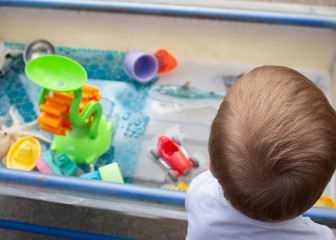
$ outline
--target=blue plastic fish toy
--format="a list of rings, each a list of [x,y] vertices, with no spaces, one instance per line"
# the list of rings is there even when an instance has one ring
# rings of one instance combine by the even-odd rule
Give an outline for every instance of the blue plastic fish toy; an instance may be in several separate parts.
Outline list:
[[[188,99],[220,99],[224,97],[226,93],[221,93],[212,91],[208,91],[193,87],[190,87],[190,80],[183,85],[182,86],[176,85],[163,85],[155,86],[154,85],[153,90],[161,94],[173,97]]]

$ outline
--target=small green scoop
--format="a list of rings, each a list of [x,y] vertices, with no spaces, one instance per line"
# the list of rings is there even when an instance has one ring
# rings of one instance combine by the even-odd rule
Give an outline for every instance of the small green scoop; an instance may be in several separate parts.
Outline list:
[[[25,70],[27,77],[38,85],[46,89],[63,92],[73,91],[77,89],[81,88],[87,79],[87,74],[84,68],[80,64],[73,60],[69,58],[57,55],[46,55],[34,59],[29,61],[25,68]]]

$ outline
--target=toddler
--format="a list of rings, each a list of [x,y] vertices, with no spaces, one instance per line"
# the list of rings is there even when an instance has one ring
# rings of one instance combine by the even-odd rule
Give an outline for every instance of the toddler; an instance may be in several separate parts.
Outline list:
[[[301,215],[315,204],[334,173],[336,162],[336,113],[320,89],[300,73],[286,67],[272,66],[264,66],[255,69],[243,76],[230,88],[219,109],[211,127],[209,142],[210,170],[201,174],[192,181],[187,194],[186,207],[188,214],[188,240],[239,240],[243,239],[274,240],[282,239],[291,240],[322,240],[336,239],[328,227],[320,225]]]

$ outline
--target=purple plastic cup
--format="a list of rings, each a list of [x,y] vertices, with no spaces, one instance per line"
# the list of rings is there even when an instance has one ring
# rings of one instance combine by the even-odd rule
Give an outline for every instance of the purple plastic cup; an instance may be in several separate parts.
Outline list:
[[[144,53],[136,51],[130,51],[126,56],[124,60],[124,68],[127,73],[136,80],[141,83],[145,83],[149,81],[155,77],[157,73],[158,69],[158,64],[157,60],[154,55]]]

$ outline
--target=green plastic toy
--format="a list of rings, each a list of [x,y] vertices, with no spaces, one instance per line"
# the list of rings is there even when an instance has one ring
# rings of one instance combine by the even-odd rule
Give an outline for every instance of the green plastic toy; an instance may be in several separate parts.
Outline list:
[[[104,181],[111,182],[120,183],[124,183],[124,182],[119,166],[117,162],[115,162],[98,168],[98,171],[102,180]]]
[[[26,66],[25,71],[30,80],[43,88],[48,89],[55,91],[66,92],[73,91],[81,88],[85,83],[87,79],[87,74],[84,68],[80,64],[73,60],[69,58],[57,55],[48,55],[39,57],[28,62]]]
[[[85,94],[84,85],[87,79],[87,74],[84,68],[77,62],[69,58],[56,55],[48,55],[39,57],[28,62],[25,68],[26,74],[31,81],[42,87],[39,102],[40,108],[43,112],[38,119],[41,129],[48,131],[55,134],[51,149],[59,154],[66,153],[70,158],[75,159],[78,164],[85,163],[90,164],[101,155],[110,147],[113,128],[113,124],[107,121],[102,114],[102,107],[98,100],[89,99],[84,108],[80,108],[83,103],[83,90]]]
[[[89,164],[91,163],[100,156],[107,150],[110,145],[111,140],[112,136],[112,131],[113,127],[112,123],[107,121],[105,117],[103,116],[100,121],[98,126],[97,133],[100,133],[94,138],[90,137],[87,127],[80,128],[72,130],[72,132],[68,132],[65,137],[61,136],[54,136],[54,140],[51,146],[52,151],[54,151],[60,154],[64,152],[74,159],[75,159],[78,164],[84,163]]]
[[[55,165],[59,168],[62,174],[62,175],[69,176],[73,175],[77,169],[77,165],[76,162],[69,158],[69,157],[67,154],[63,153],[55,158],[54,161]]]
[[[41,153],[41,155],[44,161],[49,167],[52,172],[56,175],[63,175],[59,168],[56,166],[53,160],[53,158],[52,154],[48,151],[45,151]]]

